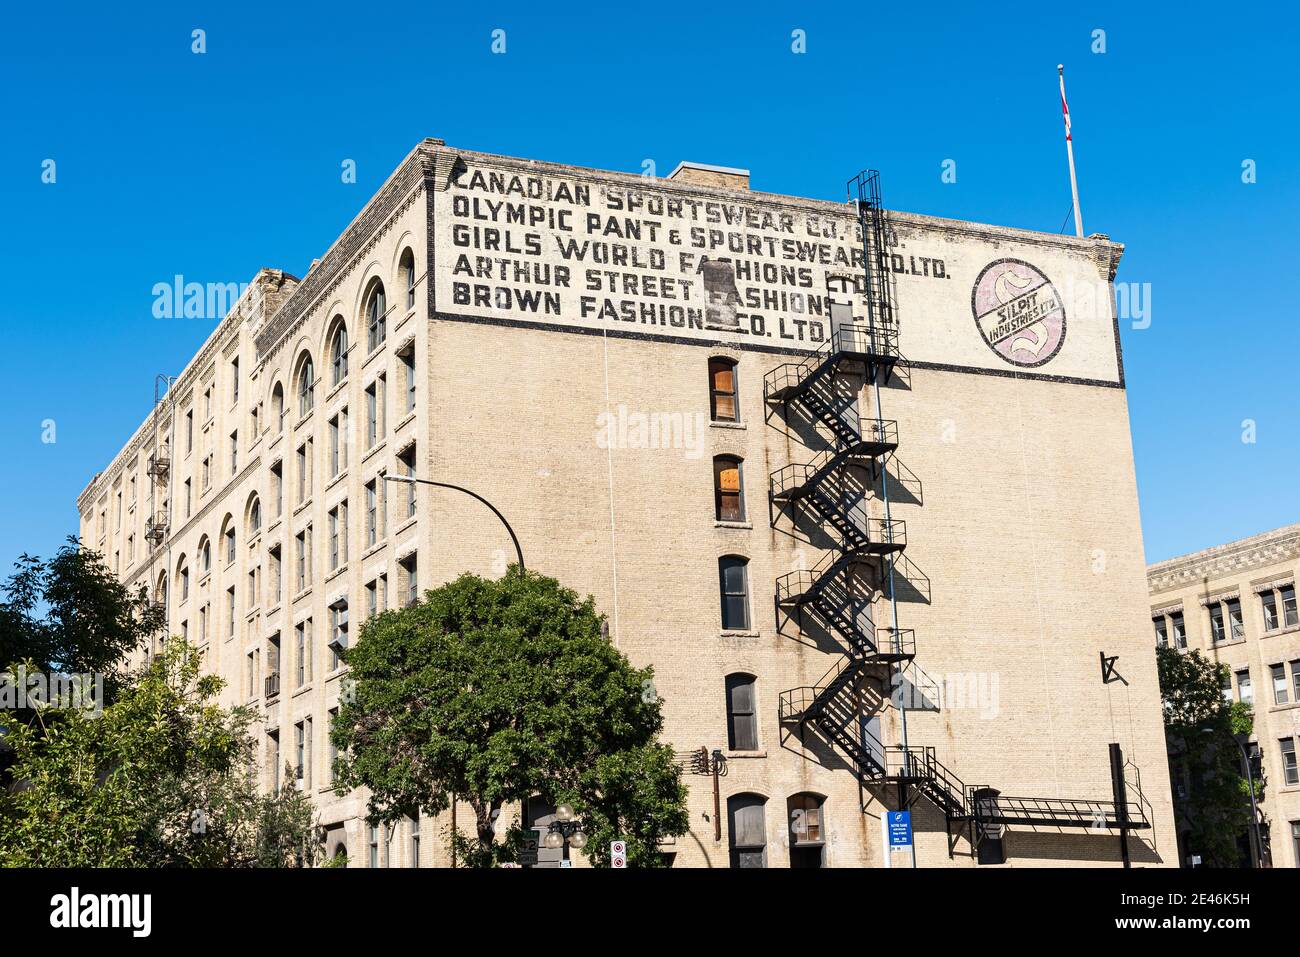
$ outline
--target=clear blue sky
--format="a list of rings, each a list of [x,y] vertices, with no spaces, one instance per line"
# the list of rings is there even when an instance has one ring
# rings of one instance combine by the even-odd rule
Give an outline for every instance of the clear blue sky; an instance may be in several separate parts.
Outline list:
[[[1151,328],[1122,329],[1147,555],[1151,561],[1300,520],[1295,238],[1300,148],[1295,109],[1296,16],[1281,5],[1162,5],[1148,13],[1127,4],[875,4],[743,4],[592,6],[589,14],[518,4],[310,4],[288,13],[279,4],[205,3],[10,5],[0,37],[0,261],[4,268],[0,495],[0,567],[25,550],[46,555],[77,527],[74,498],[149,411],[155,373],[177,373],[211,330],[211,321],[153,319],[151,287],[179,273],[202,282],[248,281],[264,265],[302,275],[419,138],[435,135],[456,146],[634,172],[652,158],[663,176],[681,159],[751,168],[755,189],[841,200],[844,181],[865,166],[880,168],[891,208],[1059,232],[1070,204],[1054,67],[1066,63],[1086,227],[1129,245],[1118,279],[1152,286]],[[359,182],[342,184],[339,164],[355,159]],[[1241,183],[1242,160],[1257,161],[1258,183]],[[491,30],[506,30],[507,53],[491,53]],[[207,53],[191,53],[193,29],[206,30]],[[57,183],[41,183],[43,160],[57,161]],[[941,183],[943,160],[957,161],[957,183]],[[807,53],[791,53],[792,30],[806,31]],[[44,419],[57,422],[57,443],[41,443]],[[1257,442],[1242,443],[1242,420],[1256,421]],[[1094,29],[1106,30],[1106,53],[1091,53]]]

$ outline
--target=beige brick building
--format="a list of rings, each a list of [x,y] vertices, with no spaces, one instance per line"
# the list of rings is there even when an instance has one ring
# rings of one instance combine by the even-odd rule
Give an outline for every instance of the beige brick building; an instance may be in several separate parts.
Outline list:
[[[1222,691],[1227,699],[1251,702],[1255,718],[1251,746],[1258,749],[1265,780],[1264,799],[1259,803],[1264,862],[1279,867],[1300,867],[1300,773],[1297,769],[1296,748],[1300,733],[1300,615],[1297,611],[1296,575],[1300,565],[1300,524],[1295,524],[1154,564],[1148,568],[1152,622],[1157,644],[1182,650],[1197,650],[1212,660],[1227,666],[1231,674]],[[1185,794],[1194,784],[1174,762],[1174,794]],[[1243,847],[1243,859],[1248,859],[1250,849]]]
[[[287,760],[318,803],[330,850],[345,846],[353,863],[445,864],[444,819],[374,835],[363,823],[364,797],[330,790],[327,724],[344,676],[331,648],[368,615],[466,571],[499,576],[515,553],[506,532],[479,503],[447,490],[383,482],[383,470],[468,486],[497,505],[517,531],[529,566],[596,597],[618,646],[638,665],[653,664],[671,741],[689,771],[691,832],[665,848],[677,866],[904,866],[908,855],[886,850],[883,815],[907,796],[921,866],[1119,864],[1121,823],[1136,865],[1177,863],[1156,676],[1146,629],[1142,550],[1121,357],[1109,286],[1123,248],[1101,236],[1079,239],[880,210],[874,181],[860,180],[849,204],[750,192],[747,172],[685,163],[664,180],[470,152],[425,139],[300,281],[273,269],[260,273],[129,443],[79,497],[83,540],[167,602],[172,631],[203,647],[208,667],[228,678],[227,698],[264,709],[267,786]],[[1117,806],[1109,744],[1121,745],[1127,798]],[[715,782],[688,754],[703,749],[726,762]],[[1103,681],[1102,654],[1125,680]]]

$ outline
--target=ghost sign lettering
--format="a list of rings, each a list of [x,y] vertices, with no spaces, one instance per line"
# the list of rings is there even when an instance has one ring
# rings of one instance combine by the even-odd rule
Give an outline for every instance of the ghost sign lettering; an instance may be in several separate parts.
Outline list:
[[[972,293],[972,305],[975,321],[984,340],[995,353],[1010,364],[1023,367],[1040,366],[1053,359],[1065,341],[1066,317],[1060,295],[1045,274],[1033,265],[1016,259],[1001,259],[987,265],[977,278]]]

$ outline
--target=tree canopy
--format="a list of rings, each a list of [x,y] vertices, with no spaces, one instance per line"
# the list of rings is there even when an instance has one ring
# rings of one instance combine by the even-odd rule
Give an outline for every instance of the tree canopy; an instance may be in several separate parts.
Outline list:
[[[1177,811],[1187,831],[1187,844],[1208,866],[1231,867],[1239,863],[1238,839],[1250,826],[1250,786],[1242,766],[1241,753],[1233,738],[1247,739],[1253,728],[1252,708],[1244,702],[1227,702],[1222,690],[1229,677],[1228,666],[1211,661],[1197,650],[1182,652],[1165,647],[1157,647],[1157,662],[1171,766],[1179,770],[1186,785],[1186,797],[1177,802]],[[1256,801],[1264,799],[1263,780],[1255,776]]]
[[[432,814],[446,810],[452,795],[474,809],[474,839],[455,836],[467,863],[482,865],[513,858],[518,828],[497,843],[497,820],[503,809],[533,797],[572,804],[590,837],[587,854],[597,864],[607,863],[609,840],[626,838],[630,865],[659,865],[658,840],[686,832],[685,789],[670,747],[657,741],[663,723],[661,702],[654,692],[652,668],[635,669],[607,638],[592,598],[582,599],[554,579],[511,567],[501,579],[491,580],[468,574],[427,594],[422,602],[377,616],[363,624],[357,644],[344,653],[352,684],[341,702],[331,735],[341,754],[336,774],[340,786],[369,788],[371,821],[391,822],[419,811]]]

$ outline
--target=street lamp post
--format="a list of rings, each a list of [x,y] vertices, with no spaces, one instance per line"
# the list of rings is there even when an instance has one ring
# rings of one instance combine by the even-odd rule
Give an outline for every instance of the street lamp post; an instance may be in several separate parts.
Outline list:
[[[502,513],[487,500],[480,495],[468,489],[456,485],[408,476],[388,475],[386,470],[379,473],[383,481],[400,482],[411,484],[422,484],[436,487],[452,489],[468,495],[487,506],[501,522],[509,534],[516,550],[519,568],[522,575],[525,570],[524,559],[519,541],[513,529]]]
[[[573,808],[567,804],[561,804],[556,808],[555,819],[548,826],[548,832],[543,841],[544,846],[550,849],[563,849],[563,860],[569,860],[568,848],[572,847],[576,850],[581,850],[587,844],[587,837],[582,829],[582,822],[574,816]]]
[[[1254,790],[1253,773],[1249,756],[1244,746],[1235,734],[1230,737],[1238,748],[1247,773],[1251,812],[1251,822],[1253,838],[1252,855],[1253,863],[1256,868],[1262,868],[1262,842],[1259,830],[1257,806]],[[1201,732],[1207,734],[1213,734],[1215,729],[1207,728]]]

